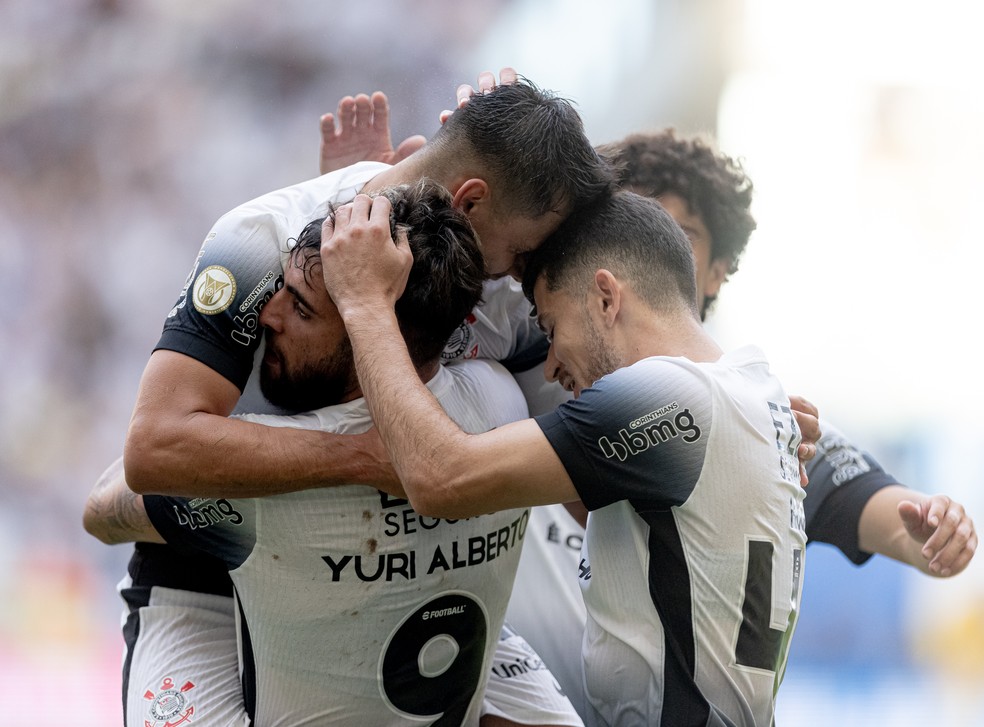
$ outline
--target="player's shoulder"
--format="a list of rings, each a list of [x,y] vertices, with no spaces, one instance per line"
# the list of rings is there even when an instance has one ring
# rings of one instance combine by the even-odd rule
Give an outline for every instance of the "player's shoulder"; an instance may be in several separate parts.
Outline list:
[[[616,370],[598,380],[593,388],[611,392],[628,391],[682,391],[695,392],[708,390],[711,379],[706,368],[684,357],[652,356]]]
[[[460,360],[442,366],[439,375],[430,386],[434,394],[453,418],[457,418],[453,411],[472,412],[483,422],[486,429],[528,417],[528,409],[521,390],[512,375],[499,363],[483,359]],[[460,426],[467,428],[462,421],[458,421]],[[471,427],[479,426],[477,421]]]
[[[517,396],[522,398],[522,391],[514,378],[504,366],[496,361],[485,359],[468,359],[451,362],[442,366],[450,381],[450,385],[460,392],[481,392],[486,395],[507,396]]]
[[[326,214],[328,203],[348,200],[355,196],[368,181],[389,167],[384,164],[373,162],[362,162],[339,170],[315,177],[265,193],[239,205],[220,217],[217,224],[228,225],[257,218],[282,217],[288,219],[302,218],[308,220]]]

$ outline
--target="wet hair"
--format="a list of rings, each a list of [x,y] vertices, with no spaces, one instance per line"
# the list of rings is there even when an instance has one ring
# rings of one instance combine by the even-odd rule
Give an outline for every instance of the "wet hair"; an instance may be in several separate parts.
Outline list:
[[[530,256],[524,273],[523,288],[528,299],[534,304],[533,289],[538,279],[543,278],[548,291],[564,290],[578,296],[589,287],[596,271],[602,268],[609,270],[618,278],[628,281],[635,292],[656,311],[671,312],[686,308],[697,318],[695,269],[692,248],[684,233],[669,214],[655,200],[627,191],[622,191],[593,205],[577,210]]]
[[[539,88],[522,76],[516,83],[498,86],[488,93],[474,96],[462,107],[456,110],[427,145],[441,167],[460,165],[462,159],[475,164],[494,187],[503,206],[499,211],[534,219],[552,211],[563,215],[612,191],[616,182],[613,170],[590,143],[585,134],[582,121],[571,102]]]
[[[614,165],[620,187],[648,197],[674,193],[684,199],[692,212],[701,218],[711,237],[711,258],[727,260],[729,275],[737,271],[740,258],[757,224],[750,212],[754,185],[745,172],[740,161],[717,151],[711,143],[698,137],[685,138],[677,135],[673,128],[654,133],[633,134],[620,141],[599,147],[599,151]],[[707,299],[705,309],[712,303],[714,299]]]
[[[395,306],[396,315],[412,360],[418,366],[431,362],[439,356],[451,334],[480,301],[485,274],[485,264],[478,238],[465,214],[453,206],[451,196],[444,188],[429,180],[423,180],[414,184],[397,186],[379,192],[392,202],[390,225],[394,239],[400,229],[406,231],[413,260],[405,291]],[[310,284],[311,267],[320,263],[321,231],[324,217],[306,225],[291,250],[291,261],[302,268]],[[329,216],[333,216],[335,208],[329,208]]]

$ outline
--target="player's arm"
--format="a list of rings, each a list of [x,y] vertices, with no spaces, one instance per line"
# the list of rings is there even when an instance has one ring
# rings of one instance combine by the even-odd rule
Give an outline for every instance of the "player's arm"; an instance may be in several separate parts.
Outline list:
[[[131,491],[125,482],[122,458],[119,458],[101,475],[88,498],[83,515],[83,525],[87,532],[106,544],[114,544],[139,541],[144,542],[161,543],[165,542],[151,522],[144,507],[142,496]]]
[[[943,495],[927,496],[906,487],[883,469],[879,462],[856,446],[832,425],[823,422],[824,433],[818,444],[818,455],[808,466],[811,483],[806,490],[805,508],[807,537],[812,541],[826,542],[836,547],[855,564],[862,565],[874,554],[881,554],[912,566],[931,575],[953,575],[964,569],[976,550],[977,538],[973,523],[960,504]]]
[[[359,195],[351,205],[338,209],[333,228],[330,221],[323,231],[322,258],[328,288],[345,323],[350,338],[362,388],[377,427],[413,508],[424,515],[461,518],[509,508],[576,500],[578,496],[570,477],[537,423],[529,418],[477,435],[465,434],[446,414],[416,374],[398,327],[393,305],[402,292],[412,259],[405,237],[395,246],[389,234],[389,201]]]
[[[975,553],[978,539],[973,522],[961,505],[945,495],[928,496],[899,485],[884,487],[872,495],[863,509],[858,527],[859,545],[863,551],[881,554],[910,565],[930,575],[946,577],[958,574],[966,568]]]
[[[372,445],[372,439],[356,435],[337,435],[306,430],[275,428],[228,417],[240,395],[238,387],[218,372],[194,358],[173,351],[158,350],[153,353],[144,372],[125,443],[124,462],[127,483],[137,493],[208,497],[253,497],[339,484],[393,481],[394,474],[381,447]]]

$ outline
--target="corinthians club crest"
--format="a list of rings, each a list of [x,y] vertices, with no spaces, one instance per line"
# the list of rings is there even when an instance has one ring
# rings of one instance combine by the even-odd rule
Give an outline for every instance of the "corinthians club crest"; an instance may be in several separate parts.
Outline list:
[[[237,288],[235,279],[229,270],[221,266],[213,265],[204,269],[195,280],[192,298],[195,307],[200,313],[211,315],[219,313],[227,309],[235,298]]]
[[[194,706],[188,703],[187,693],[196,686],[192,682],[188,681],[177,690],[171,677],[165,677],[162,682],[160,689],[156,694],[149,690],[142,696],[151,702],[148,712],[149,719],[144,721],[145,727],[174,727],[186,722],[190,722],[195,710]]]

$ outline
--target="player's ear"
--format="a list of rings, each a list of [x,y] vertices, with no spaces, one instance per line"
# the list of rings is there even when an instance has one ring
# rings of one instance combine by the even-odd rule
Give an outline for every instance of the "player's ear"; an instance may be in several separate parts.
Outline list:
[[[729,264],[727,258],[716,258],[710,261],[706,278],[705,277],[703,295],[707,298],[715,298],[718,294],[727,277]]]
[[[453,206],[469,215],[473,214],[476,207],[489,205],[491,201],[489,185],[481,178],[468,178],[453,192]]]
[[[622,286],[618,279],[608,269],[598,269],[594,276],[592,291],[592,296],[596,314],[600,315],[602,321],[608,326],[613,325],[621,307],[622,297]]]

